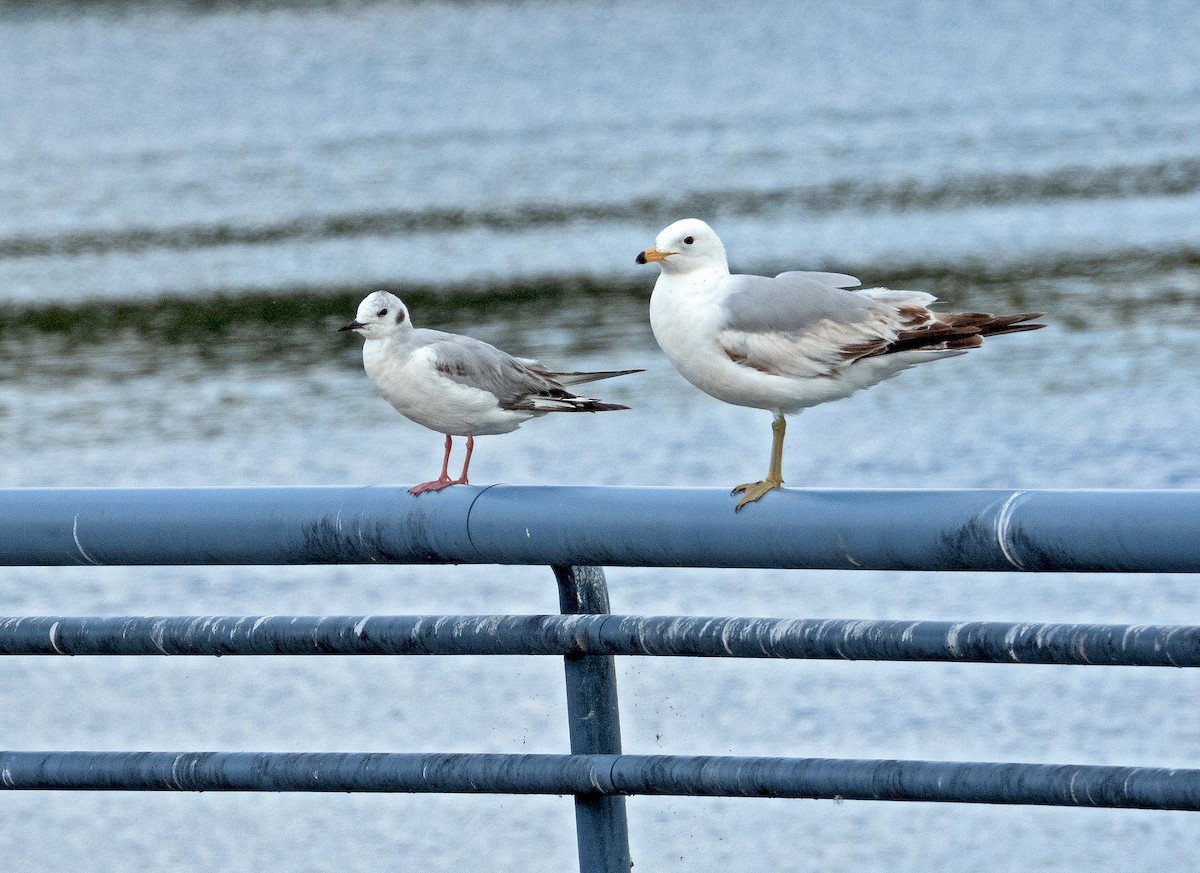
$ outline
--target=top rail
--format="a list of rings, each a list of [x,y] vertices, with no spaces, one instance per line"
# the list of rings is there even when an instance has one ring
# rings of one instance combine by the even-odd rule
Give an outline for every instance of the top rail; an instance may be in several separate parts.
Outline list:
[[[459,486],[414,498],[404,487],[328,488],[219,487],[132,489],[0,489],[0,565],[266,565],[352,563],[478,563],[538,565],[1115,572],[1200,572],[1200,491],[997,490],[883,490],[791,489],[773,493],[739,513],[724,489],[496,486]]]

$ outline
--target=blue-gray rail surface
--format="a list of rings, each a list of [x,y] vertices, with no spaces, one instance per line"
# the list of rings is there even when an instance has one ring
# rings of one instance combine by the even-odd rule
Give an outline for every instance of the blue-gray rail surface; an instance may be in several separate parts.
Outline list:
[[[1106,766],[882,760],[852,760],[719,756],[617,755],[408,754],[388,753],[54,752],[0,752],[0,785],[6,789],[216,791],[250,791],[504,794],[706,796],[956,802],[1182,810],[1200,810],[1200,770]]]
[[[732,618],[692,616],[626,616],[606,614],[563,615],[427,616],[382,616],[0,617],[0,655],[473,655],[648,656],[864,660],[1118,666],[1200,667],[1200,627],[1180,626],[885,620]]]
[[[1195,572],[1200,570],[1200,491],[900,490],[781,490],[735,515],[733,498],[723,489],[457,486],[436,494],[412,496],[402,487],[328,488],[0,489],[0,565],[322,564],[327,563],[486,563],[532,565],[1105,572]]]

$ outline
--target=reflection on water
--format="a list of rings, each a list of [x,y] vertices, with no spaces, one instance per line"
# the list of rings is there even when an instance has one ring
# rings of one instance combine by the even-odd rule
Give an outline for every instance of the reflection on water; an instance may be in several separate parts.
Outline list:
[[[650,19],[641,4],[415,2],[74,4],[6,0],[0,17],[0,485],[364,485],[428,480],[440,464],[442,438],[399,417],[370,387],[356,339],[336,331],[379,286],[403,295],[417,324],[462,332],[559,367],[647,369],[604,388],[628,412],[536,419],[512,434],[480,439],[472,469],[479,482],[727,487],[762,474],[770,439],[767,414],[720,404],[684,383],[653,344],[645,309],[655,273],[632,262],[665,223],[691,213],[714,222],[738,270],[831,269],[877,284],[931,291],[956,310],[1047,310],[1048,329],[996,340],[792,420],[784,471],[789,487],[1200,487],[1200,401],[1200,41],[1200,9],[1188,1],[1057,9],[1018,0],[987,4],[660,4]],[[1200,729],[1191,718],[1200,672],[873,664],[725,664],[620,662],[627,751],[1200,765]],[[181,659],[12,659],[0,699],[0,732],[9,748],[566,751],[560,668],[548,659]],[[87,869],[372,870],[412,859],[430,871],[571,869],[571,802],[559,799],[30,795],[3,798],[7,865],[37,870],[54,862]],[[881,856],[902,873],[971,865],[1000,870],[1127,870],[1191,863],[1200,825],[1194,817],[1146,813],[632,798],[629,809],[639,870],[878,869]],[[1182,578],[613,570],[609,575],[618,612],[1200,624],[1194,580]],[[535,568],[353,568],[7,569],[0,591],[12,614],[549,612],[558,609],[549,573]]]
[[[1058,166],[1041,174],[1003,173],[947,175],[930,181],[914,177],[889,180],[850,178],[819,185],[763,190],[690,191],[678,196],[627,198],[607,203],[571,202],[557,203],[535,202],[506,205],[495,209],[452,209],[432,207],[421,210],[387,210],[338,215],[312,216],[256,225],[200,225],[106,229],[0,238],[0,258],[13,258],[133,252],[155,249],[185,250],[210,247],[311,241],[342,237],[402,237],[419,233],[453,233],[472,230],[549,233],[572,223],[622,224],[651,227],[668,224],[681,215],[754,218],[856,211],[920,212],[973,207],[1045,203],[1058,200],[1105,200],[1196,195],[1200,190],[1200,159],[1190,157],[1159,161],[1140,166]]]
[[[376,288],[368,285],[357,289],[300,289],[260,294],[118,302],[57,296],[48,305],[20,304],[0,308],[0,373],[19,380],[38,356],[92,358],[99,364],[112,357],[107,345],[134,340],[144,348],[139,357],[146,362],[188,348],[210,362],[285,359],[295,366],[326,366],[329,332],[352,318],[360,300]],[[937,269],[880,275],[859,271],[865,286],[902,287],[930,291],[941,298],[938,308],[960,310],[1043,309],[1054,324],[1068,330],[1096,332],[1098,345],[1108,341],[1106,331],[1141,323],[1185,330],[1195,325],[1200,302],[1200,271],[1191,264],[1091,262],[1057,274],[1037,271],[1035,265],[994,274],[966,263],[950,270]],[[639,278],[604,282],[581,277],[436,286],[386,286],[405,300],[420,325],[458,332],[487,332],[502,345],[537,347],[551,334],[566,353],[594,351],[612,345],[615,354],[630,337],[646,338],[647,302],[658,270],[644,267]]]

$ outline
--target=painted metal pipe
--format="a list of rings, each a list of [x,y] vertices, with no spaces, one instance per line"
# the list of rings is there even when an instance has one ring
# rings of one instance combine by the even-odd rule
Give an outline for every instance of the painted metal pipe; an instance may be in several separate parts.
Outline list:
[[[80,752],[0,752],[0,788],[15,790],[105,790],[560,794],[616,794],[954,802],[1180,810],[1200,810],[1200,770],[1049,764],[685,756],[342,753]]]
[[[555,655],[572,657],[627,655],[960,662],[1200,667],[1200,626],[1172,626],[880,620],[742,618],[679,616],[576,615],[406,616],[0,617],[0,655]],[[610,752],[619,749],[619,729],[604,742]]]
[[[459,486],[414,497],[402,487],[327,488],[0,489],[0,565],[320,564],[325,563],[488,563],[538,565],[657,566],[1120,572],[1200,572],[1200,491],[782,490],[735,514],[733,497],[719,489]]]

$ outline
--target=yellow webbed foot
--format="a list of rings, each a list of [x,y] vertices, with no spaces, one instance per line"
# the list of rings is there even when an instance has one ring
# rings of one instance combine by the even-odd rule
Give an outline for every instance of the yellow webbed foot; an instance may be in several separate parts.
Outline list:
[[[732,494],[742,493],[744,497],[736,504],[735,511],[739,511],[748,504],[757,501],[770,491],[780,488],[783,484],[782,480],[769,479],[751,483],[744,483],[732,489]]]

